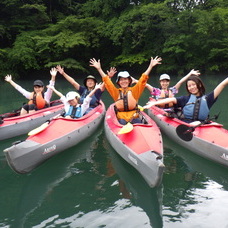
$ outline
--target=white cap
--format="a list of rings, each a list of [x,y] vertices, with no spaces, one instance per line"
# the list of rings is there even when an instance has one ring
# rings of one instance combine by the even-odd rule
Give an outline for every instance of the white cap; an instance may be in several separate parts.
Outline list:
[[[116,84],[118,82],[120,77],[126,78],[131,77],[129,73],[126,71],[120,71],[117,76]]]
[[[170,76],[167,74],[163,74],[161,75],[159,80],[161,81],[162,80],[170,80]]]
[[[74,99],[77,98],[75,97],[80,98],[80,96],[77,92],[71,91],[67,93],[66,96],[67,101],[69,101]]]
[[[118,73],[118,77],[122,77],[125,78],[130,77],[130,74],[126,71],[121,71]]]

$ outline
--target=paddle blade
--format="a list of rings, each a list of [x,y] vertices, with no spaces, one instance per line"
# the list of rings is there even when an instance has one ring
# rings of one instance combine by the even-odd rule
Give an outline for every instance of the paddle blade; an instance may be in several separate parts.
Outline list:
[[[27,134],[30,136],[31,136],[39,133],[48,127],[49,123],[50,122],[45,122],[45,123],[38,127],[32,130]]]
[[[140,105],[138,105],[138,109],[141,111],[144,111],[144,108]]]
[[[133,125],[129,122],[121,128],[118,133],[119,134],[125,134],[131,132],[133,129]]]
[[[177,134],[182,140],[187,141],[191,141],[193,137],[192,131],[191,128],[183,124],[181,125],[180,125],[176,128],[176,132]]]

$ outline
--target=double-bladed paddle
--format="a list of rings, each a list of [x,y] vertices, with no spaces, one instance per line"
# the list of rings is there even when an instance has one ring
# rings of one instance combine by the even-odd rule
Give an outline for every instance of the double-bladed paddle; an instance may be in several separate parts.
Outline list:
[[[128,123],[121,128],[118,133],[119,134],[125,134],[131,132],[133,129],[133,124],[131,122],[134,118],[138,112],[136,112],[128,122]],[[138,106],[139,111],[143,111],[143,107],[139,105]]]
[[[187,141],[191,141],[193,137],[193,133],[195,129],[196,128],[202,125],[207,123],[213,119],[217,120],[216,119],[218,118],[219,114],[209,119],[207,119],[194,126],[188,126],[184,124],[179,125],[176,129],[176,132],[177,134],[182,140]]]
[[[57,118],[62,114],[59,114],[57,115],[52,118],[48,120],[40,126],[32,130],[27,134],[30,136],[35,135],[41,132],[47,128],[52,120]]]

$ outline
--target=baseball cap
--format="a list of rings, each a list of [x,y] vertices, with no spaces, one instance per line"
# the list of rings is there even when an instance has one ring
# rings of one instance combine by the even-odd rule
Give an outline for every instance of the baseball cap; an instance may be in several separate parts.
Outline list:
[[[125,78],[130,78],[131,79],[131,78],[130,74],[126,71],[120,71],[117,76],[116,84],[117,82],[118,84],[118,82],[120,78],[120,77]],[[132,81],[133,80],[131,80],[131,81]]]
[[[67,101],[69,101],[74,99],[77,98],[75,97],[80,98],[80,96],[77,92],[71,91],[67,93],[66,96]]]
[[[161,81],[162,80],[170,80],[170,76],[167,74],[163,74],[161,75],[159,80]]]
[[[35,80],[33,84],[35,86],[39,86],[43,87],[44,85],[44,83],[40,80]]]

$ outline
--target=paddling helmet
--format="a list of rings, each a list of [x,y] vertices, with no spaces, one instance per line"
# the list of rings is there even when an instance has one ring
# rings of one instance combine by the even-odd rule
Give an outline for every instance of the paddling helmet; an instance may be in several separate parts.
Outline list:
[[[117,76],[117,78],[116,82],[119,86],[119,80],[121,77],[124,78],[129,78],[130,84],[129,82],[129,87],[131,85],[132,81],[132,79],[130,75],[127,71],[120,71]]]
[[[33,84],[33,86],[37,86],[44,87],[44,83],[40,80],[35,80]]]
[[[162,80],[169,80],[170,82],[170,76],[167,74],[163,74],[161,75],[159,80],[161,81]]]
[[[94,76],[90,75],[88,75],[84,80],[83,84],[84,84],[85,87],[87,87],[86,83],[88,79],[93,79],[96,85],[97,81],[96,78]]]
[[[67,101],[68,101],[72,100],[76,98],[78,101],[80,98],[80,96],[77,92],[71,91],[67,93],[66,96]]]

